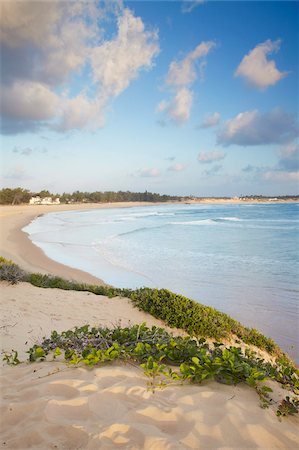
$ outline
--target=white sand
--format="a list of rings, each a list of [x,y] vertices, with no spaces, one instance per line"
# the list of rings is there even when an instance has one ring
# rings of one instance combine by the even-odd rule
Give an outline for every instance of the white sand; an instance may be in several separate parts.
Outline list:
[[[116,363],[90,369],[84,367],[72,368],[60,362],[43,362],[12,367],[4,366],[1,371],[1,448],[12,449],[132,449],[160,450],[203,449],[270,449],[275,448],[296,449],[298,444],[298,418],[290,417],[279,422],[272,409],[264,410],[260,408],[258,398],[254,390],[244,385],[227,386],[209,382],[198,386],[170,386],[163,390],[158,389],[153,393],[147,389],[147,380],[140,368]],[[60,331],[85,324],[110,326],[120,321],[122,325],[145,322],[150,326],[161,322],[132,307],[127,299],[110,299],[88,293],[36,288],[26,283],[11,286],[3,281],[0,285],[1,293],[1,350],[18,349],[21,357],[25,356],[25,350],[54,329]],[[276,387],[276,400],[287,394]]]

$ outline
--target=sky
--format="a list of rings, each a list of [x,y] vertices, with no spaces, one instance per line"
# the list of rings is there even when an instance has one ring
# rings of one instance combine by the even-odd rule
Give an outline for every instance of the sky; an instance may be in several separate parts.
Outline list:
[[[282,195],[299,194],[298,96],[298,1],[112,1],[102,2],[52,1],[1,1],[0,39],[1,45],[1,157],[0,187],[22,187],[37,193],[44,188],[54,193],[81,191],[149,191],[163,194],[203,196]]]

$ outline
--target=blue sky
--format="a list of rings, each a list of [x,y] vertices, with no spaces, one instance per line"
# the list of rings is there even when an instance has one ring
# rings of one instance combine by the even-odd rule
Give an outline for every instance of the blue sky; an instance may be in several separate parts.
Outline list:
[[[227,196],[256,194],[271,195],[298,194],[299,167],[298,122],[298,3],[285,1],[248,2],[178,1],[92,2],[13,2],[1,3],[1,98],[2,127],[1,144],[1,187],[21,186],[36,191],[48,188],[51,192],[110,190],[152,191],[180,195]]]

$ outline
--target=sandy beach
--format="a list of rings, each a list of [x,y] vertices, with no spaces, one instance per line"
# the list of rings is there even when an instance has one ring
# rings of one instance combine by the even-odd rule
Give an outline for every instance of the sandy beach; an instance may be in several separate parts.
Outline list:
[[[157,389],[154,393],[147,388],[147,380],[142,370],[134,365],[115,363],[92,369],[81,367],[70,367],[61,362],[51,361],[43,363],[23,364],[13,367],[1,364],[1,449],[113,449],[118,448],[140,450],[227,449],[298,449],[298,417],[288,417],[279,422],[275,414],[276,402],[268,409],[260,409],[257,393],[246,385],[228,386],[208,381],[199,385],[170,386],[163,390]],[[14,286],[0,282],[0,323],[1,351],[18,350],[20,359],[25,360],[27,349],[54,330],[61,331],[87,324],[112,326],[120,323],[124,325],[144,322],[149,326],[156,325],[163,326],[162,322],[145,313],[133,308],[129,300],[117,298],[111,299],[89,293],[36,288],[27,283],[20,283]],[[67,267],[52,261],[33,245],[21,229],[36,216],[46,212],[70,209],[78,209],[78,205],[61,205],[57,206],[32,206],[0,207],[1,231],[0,254],[11,259],[27,270],[54,274],[86,282],[101,282],[86,273]],[[274,389],[273,398],[278,403],[288,393],[273,382],[267,382]],[[89,204],[79,206],[88,209],[101,207]],[[117,208],[131,204],[116,204]]]
[[[79,204],[41,205],[0,206],[0,254],[6,258],[11,259],[27,271],[51,274],[60,276],[66,278],[88,283],[97,283],[103,284],[103,281],[85,272],[64,265],[54,261],[47,257],[42,250],[32,244],[27,234],[21,230],[39,215],[53,212],[79,210],[87,210],[105,208],[126,208],[136,206],[149,206],[153,204],[147,202],[117,202],[119,203],[99,204]]]

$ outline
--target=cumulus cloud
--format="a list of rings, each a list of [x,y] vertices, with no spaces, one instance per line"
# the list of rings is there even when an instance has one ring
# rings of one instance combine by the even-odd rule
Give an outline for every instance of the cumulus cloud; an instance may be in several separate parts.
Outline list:
[[[169,167],[168,166],[168,171],[180,172],[185,170],[186,169],[186,165],[181,163],[178,163],[174,164]]]
[[[181,61],[172,61],[170,65],[166,80],[166,83],[171,86],[176,86],[180,87],[192,84],[197,78],[196,63],[197,61],[207,55],[212,48],[215,47],[215,43],[212,41],[207,41],[200,44]]]
[[[220,122],[220,117],[221,119],[220,113],[216,112],[214,112],[214,113],[208,116],[206,116],[204,120],[200,126],[200,128],[209,128],[215,126]]]
[[[204,164],[208,164],[224,159],[226,155],[224,152],[217,151],[213,151],[211,152],[200,152],[197,159],[198,159],[199,162]]]
[[[160,176],[160,172],[159,169],[155,168],[143,168],[138,171],[139,176],[144,177],[158,177]]]
[[[278,70],[274,60],[270,60],[266,57],[273,52],[277,52],[280,48],[281,40],[272,41],[269,39],[262,43],[259,44],[246,55],[245,55],[240,64],[235,72],[235,76],[240,76],[245,78],[249,83],[258,88],[265,89],[275,84],[281,79],[288,75],[288,72],[283,72]]]
[[[0,34],[2,67],[1,80],[1,109],[3,116],[3,132],[10,133],[34,130],[45,127],[60,131],[82,128],[96,129],[104,125],[106,108],[110,101],[122,93],[139,74],[142,70],[151,68],[155,57],[159,51],[157,31],[147,31],[144,23],[127,8],[122,7],[120,3],[103,5],[95,2],[12,2],[3,2],[2,9]],[[107,38],[102,27],[107,12],[105,8],[109,8],[109,18],[115,20],[116,32]],[[80,78],[84,69],[85,84],[76,83],[76,88],[70,85],[71,79]]]
[[[3,89],[0,101],[1,110],[3,115],[7,118],[27,121],[41,121],[54,118],[60,105],[60,99],[47,85],[37,82],[25,80],[20,81],[16,81]]]
[[[277,144],[286,142],[298,135],[298,123],[293,115],[285,113],[282,109],[277,108],[267,113],[260,113],[258,110],[248,111],[240,113],[235,117],[227,121],[218,134],[217,139],[218,143],[227,146],[234,144],[244,146],[250,146],[266,144]]]
[[[157,112],[164,112],[173,121],[179,124],[186,122],[190,117],[193,100],[193,92],[191,89],[192,84],[201,76],[206,63],[205,58],[208,54],[216,45],[214,41],[207,41],[201,43],[183,59],[178,61],[176,60],[171,62],[165,82],[168,89],[173,92],[173,98],[168,101],[162,100],[157,107]]]
[[[173,99],[169,104],[167,108],[168,115],[172,118],[171,119],[178,123],[184,123],[189,119],[193,100],[193,96],[192,91],[186,88],[183,88],[178,91]]]
[[[93,77],[95,82],[100,84],[107,95],[115,96],[120,94],[123,90],[127,88],[130,82],[138,76],[138,73],[141,68],[151,68],[153,57],[158,53],[159,49],[157,42],[157,32],[145,32],[145,27],[142,21],[139,17],[135,17],[127,8],[121,17],[118,18],[118,32],[116,38],[107,42],[100,46],[92,49],[91,54],[91,61],[93,69]]]

